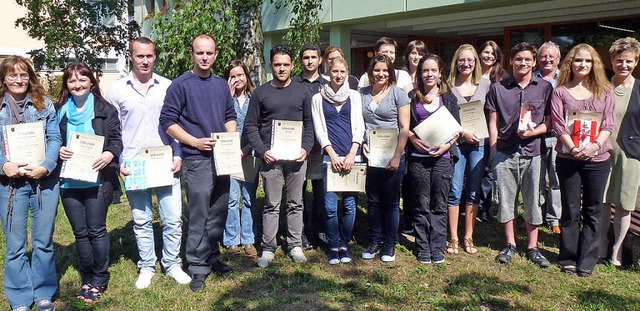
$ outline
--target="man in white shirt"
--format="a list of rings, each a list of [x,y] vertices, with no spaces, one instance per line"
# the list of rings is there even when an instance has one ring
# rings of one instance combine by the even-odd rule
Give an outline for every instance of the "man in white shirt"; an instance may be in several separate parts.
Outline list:
[[[156,56],[153,42],[143,36],[130,41],[130,59],[133,71],[126,77],[116,82],[107,92],[106,99],[117,108],[122,126],[122,136],[124,148],[120,161],[120,173],[123,177],[130,174],[124,167],[124,162],[136,159],[141,148],[148,147],[171,145],[173,150],[173,164],[170,169],[173,174],[180,172],[182,162],[181,151],[177,142],[169,137],[159,126],[159,118],[166,91],[172,81],[153,72]],[[163,225],[163,254],[161,263],[166,273],[180,284],[188,284],[192,280],[182,269],[179,254],[182,236],[182,197],[179,177],[174,176],[172,185],[138,190],[126,190],[126,195],[130,204],[134,223],[133,228],[141,260],[137,263],[140,273],[135,285],[139,289],[148,288],[155,273],[156,261],[154,237],[152,222],[153,216],[152,193],[156,194],[159,208],[159,212]]]

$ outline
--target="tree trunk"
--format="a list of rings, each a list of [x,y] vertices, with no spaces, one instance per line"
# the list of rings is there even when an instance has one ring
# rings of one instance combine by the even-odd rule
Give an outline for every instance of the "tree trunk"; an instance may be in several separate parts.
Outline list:
[[[256,87],[266,82],[266,70],[263,55],[264,46],[263,41],[263,36],[261,24],[261,13],[262,5],[261,4],[252,5],[243,12],[239,17],[239,27],[238,31],[240,35],[240,39],[238,43],[237,54],[240,59],[245,63],[251,74],[251,79]]]

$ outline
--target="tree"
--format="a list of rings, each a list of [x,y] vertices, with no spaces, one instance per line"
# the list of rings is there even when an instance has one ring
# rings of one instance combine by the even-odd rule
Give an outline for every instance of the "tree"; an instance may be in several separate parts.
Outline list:
[[[207,34],[215,38],[218,51],[217,59],[214,64],[213,71],[218,75],[222,75],[224,69],[229,62],[236,57],[236,52],[233,48],[237,44],[236,32],[238,19],[228,0],[211,1],[207,0],[194,0],[172,4],[165,12],[156,14],[153,24],[154,31],[157,36],[156,47],[159,52],[156,69],[159,73],[172,79],[193,68],[193,64],[189,52],[191,48],[192,39],[199,34]]]
[[[238,40],[235,48],[237,55],[249,69],[251,73],[251,78],[255,86],[260,85],[266,81],[266,72],[264,56],[264,42],[262,30],[262,8],[263,0],[245,0],[243,1],[235,1],[233,4],[233,11],[237,14],[239,18],[238,22],[237,35]]]
[[[16,20],[15,25],[20,26],[28,32],[29,36],[44,41],[45,48],[29,51],[37,71],[45,67],[52,69],[64,67],[71,57],[86,63],[96,72],[100,75],[104,58],[113,50],[118,55],[126,54],[128,38],[137,33],[139,29],[135,23],[128,23],[127,0],[15,0],[18,4],[28,9],[27,15]]]
[[[289,42],[289,47],[294,54],[301,49],[302,46],[307,43],[319,43],[320,38],[319,31],[323,29],[319,19],[319,13],[322,9],[322,0],[270,0],[272,4],[275,4],[278,10],[288,7],[292,15],[290,23],[290,27],[283,39]],[[296,75],[301,73],[302,69],[299,62],[294,60],[295,65],[293,70],[292,75]]]

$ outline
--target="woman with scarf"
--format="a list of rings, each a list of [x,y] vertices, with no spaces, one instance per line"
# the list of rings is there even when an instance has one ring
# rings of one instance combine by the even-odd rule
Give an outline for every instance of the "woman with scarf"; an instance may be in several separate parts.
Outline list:
[[[349,172],[353,167],[355,162],[361,162],[361,146],[364,136],[364,122],[362,114],[362,99],[358,92],[350,89],[347,81],[349,74],[347,62],[342,58],[336,58],[329,62],[328,72],[330,79],[330,83],[323,86],[318,94],[314,95],[312,99],[312,110],[315,135],[324,152],[323,170],[326,184],[326,175],[328,169],[338,172]],[[329,264],[347,263],[351,261],[351,256],[348,250],[348,244],[351,240],[356,211],[357,193],[351,192],[341,193],[344,210],[344,215],[338,221],[338,192],[325,192],[326,224],[326,232],[330,248],[329,259]]]
[[[100,298],[107,286],[109,278],[109,239],[106,226],[107,207],[109,202],[105,202],[102,189],[102,182],[105,169],[118,169],[118,158],[123,149],[120,124],[116,109],[102,97],[98,83],[90,68],[85,63],[70,63],[63,72],[61,99],[57,106],[59,125],[63,143],[58,156],[61,161],[70,159],[74,152],[67,147],[72,133],[80,133],[104,136],[103,152],[93,163],[92,168],[100,172],[97,183],[61,178],[61,196],[64,209],[74,233],[79,261],[79,269],[82,275],[82,286],[76,298],[88,302],[92,302]]]
[[[61,139],[56,116],[52,101],[48,98],[29,61],[22,56],[9,56],[0,63],[0,97],[2,101],[0,108],[0,142],[4,145],[4,126],[27,123],[40,122],[44,129],[44,160],[40,163],[26,163],[16,159],[10,159],[4,148],[0,148],[0,216],[5,244],[4,290],[12,310],[26,311],[35,302],[38,310],[55,310],[52,298],[58,287],[54,255],[53,235],[59,192],[58,179],[52,173],[56,166],[57,154],[61,144]],[[27,255],[28,217],[31,213],[31,262]]]

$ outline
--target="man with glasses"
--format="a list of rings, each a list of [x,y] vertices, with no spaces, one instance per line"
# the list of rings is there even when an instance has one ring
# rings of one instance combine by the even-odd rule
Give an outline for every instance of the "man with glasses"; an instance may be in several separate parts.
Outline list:
[[[511,77],[492,85],[487,96],[485,107],[489,112],[489,128],[490,162],[496,181],[496,193],[499,198],[498,222],[504,223],[506,244],[495,259],[501,263],[508,263],[516,253],[515,228],[516,204],[519,190],[522,194],[524,205],[524,215],[528,239],[527,258],[535,264],[543,268],[549,267],[549,262],[540,252],[537,246],[538,234],[538,227],[542,222],[542,215],[539,203],[539,193],[541,166],[540,149],[541,139],[550,127],[550,100],[553,87],[549,82],[533,76],[533,68],[536,63],[536,47],[523,41],[511,49],[513,73]],[[524,113],[530,114],[530,118],[521,118]]]
[[[562,210],[561,205],[560,189],[555,166],[555,161],[557,153],[555,147],[557,143],[557,139],[550,130],[545,134],[544,147],[542,151],[542,167],[543,165],[540,188],[542,192],[541,197],[545,199],[546,211],[546,219],[547,223],[555,234],[560,234],[560,229],[559,222]],[[561,55],[559,47],[556,43],[549,41],[540,46],[538,60],[540,69],[534,72],[534,76],[549,81],[555,88],[559,74],[558,67]],[[547,192],[546,190],[547,176],[548,176],[549,187]]]

